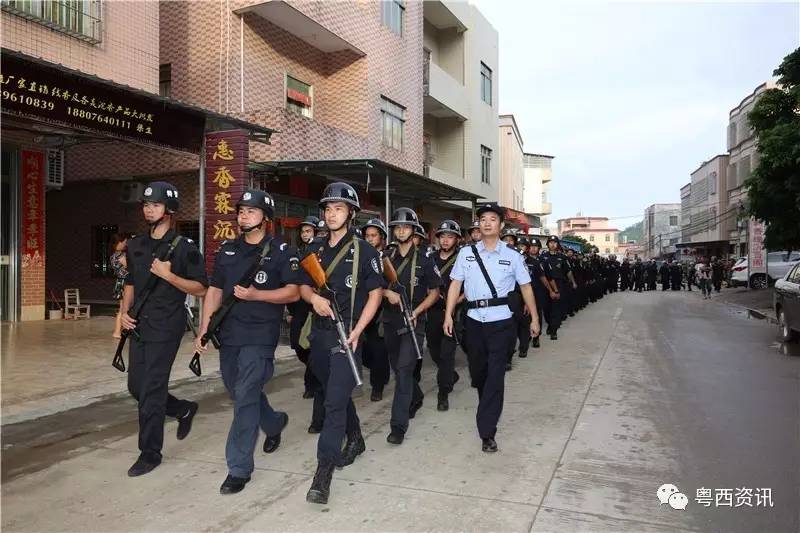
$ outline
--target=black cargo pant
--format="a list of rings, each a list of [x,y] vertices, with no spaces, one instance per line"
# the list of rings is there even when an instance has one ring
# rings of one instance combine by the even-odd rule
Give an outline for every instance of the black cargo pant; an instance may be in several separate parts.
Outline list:
[[[465,343],[472,385],[478,392],[479,401],[476,417],[477,428],[480,438],[494,438],[497,430],[497,425],[503,410],[505,369],[509,347],[513,344],[515,337],[514,318],[483,323],[468,317],[465,332]]]
[[[360,423],[351,396],[356,384],[347,356],[341,352],[337,332],[332,329],[312,328],[310,339],[311,344],[310,365],[319,385],[314,398],[314,418],[313,423],[324,418],[317,448],[317,458],[320,463],[338,463],[341,457],[341,450],[345,435],[349,435],[360,432]],[[354,354],[356,365],[360,367],[361,342]]]
[[[307,349],[300,346],[299,341],[302,329],[308,316],[310,307],[302,306],[300,301],[295,304],[296,314],[292,318],[290,325],[290,346],[296,353],[297,358],[305,365],[304,382],[304,387],[306,391],[312,391],[316,388],[314,383],[315,379],[309,364],[310,349]]]
[[[129,392],[138,402],[139,435],[138,444],[142,455],[152,460],[160,459],[163,445],[164,425],[166,415],[176,419],[188,413],[190,402],[178,399],[168,393],[168,386],[171,369],[181,342],[181,336],[177,335],[175,340],[163,342],[145,342],[130,338],[128,385]]]
[[[548,309],[548,330],[551,332],[557,332],[561,324],[564,313],[563,309],[567,303],[564,299],[568,297],[565,293],[567,284],[566,280],[560,279],[554,279],[560,296],[560,298],[551,300]]]
[[[384,339],[380,334],[381,326],[379,320],[375,320],[369,324],[365,330],[365,336],[362,354],[364,366],[370,369],[370,384],[372,389],[382,391],[385,385],[389,383],[390,371],[388,355]]]
[[[395,388],[390,421],[391,427],[404,433],[408,430],[410,416],[409,411],[411,405],[422,401],[424,397],[417,375],[421,372],[421,366],[416,354],[411,337],[408,332],[402,332],[404,328],[401,319],[395,318],[384,323],[384,338],[389,357],[389,361],[395,377]],[[414,332],[421,350],[423,346],[425,331],[425,322],[418,321]]]
[[[433,307],[427,311],[426,336],[428,349],[432,359],[437,366],[437,384],[440,392],[447,393],[452,392],[455,379],[455,364],[456,340],[452,337],[445,335],[443,329],[445,308]]]

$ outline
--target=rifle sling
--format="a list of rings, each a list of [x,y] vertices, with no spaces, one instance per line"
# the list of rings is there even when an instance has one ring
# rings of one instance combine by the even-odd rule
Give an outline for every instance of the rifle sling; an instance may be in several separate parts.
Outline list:
[[[128,313],[132,318],[137,319],[147,300],[160,279],[155,274],[150,273],[139,299],[134,304],[131,309],[132,313]],[[169,261],[178,244],[183,237],[181,235],[177,235],[170,243],[164,255],[159,259],[162,261]]]

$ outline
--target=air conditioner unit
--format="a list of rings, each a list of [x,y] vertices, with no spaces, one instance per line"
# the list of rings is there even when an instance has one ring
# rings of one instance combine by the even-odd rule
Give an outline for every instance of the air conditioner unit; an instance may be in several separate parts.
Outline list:
[[[59,189],[63,188],[64,180],[64,154],[63,150],[53,149],[47,149],[47,159],[46,188],[52,188]]]
[[[121,203],[137,203],[141,201],[143,193],[143,185],[139,182],[127,182],[123,184],[120,199]]]

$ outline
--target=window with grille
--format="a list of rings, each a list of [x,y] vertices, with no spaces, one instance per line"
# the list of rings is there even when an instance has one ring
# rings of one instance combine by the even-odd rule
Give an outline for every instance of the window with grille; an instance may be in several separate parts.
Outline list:
[[[611,237],[610,234],[606,234],[605,236],[605,240],[606,242],[610,242],[611,241]]]
[[[594,239],[594,235],[590,235],[590,239],[589,237],[590,242],[594,242],[595,238]]]
[[[33,21],[55,30],[94,44],[100,43],[102,39],[101,16],[101,0],[0,0],[0,6],[2,10]]]
[[[382,96],[381,101],[382,129],[382,141],[385,146],[393,148],[397,150],[402,150],[403,146],[403,133],[406,109],[402,106]]]
[[[678,224],[678,216],[676,215],[674,216],[670,216],[669,219],[669,225],[672,226],[677,226]]]
[[[708,188],[709,194],[716,194],[717,190],[717,172],[713,172],[709,175],[708,180]]]
[[[159,67],[159,95],[167,98],[171,97],[171,64],[161,64]]]
[[[312,118],[312,86],[288,75],[286,77],[286,109],[296,114],[310,118]]]
[[[402,35],[403,29],[403,20],[405,9],[405,2],[402,0],[384,0],[381,2],[382,12],[382,24],[387,27],[394,33],[398,35]]]
[[[481,61],[481,99],[488,104],[492,106],[492,70],[485,64]]]
[[[490,184],[491,176],[490,177],[491,166],[492,150],[485,146],[481,145],[481,182],[486,184]]]

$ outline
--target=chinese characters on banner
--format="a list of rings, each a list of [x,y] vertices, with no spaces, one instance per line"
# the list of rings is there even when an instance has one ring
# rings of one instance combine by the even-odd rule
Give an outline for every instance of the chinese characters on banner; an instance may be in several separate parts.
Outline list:
[[[44,257],[44,156],[42,152],[34,151],[22,151],[21,155],[22,185],[21,225],[22,243],[22,267],[42,266]]]
[[[751,219],[748,224],[749,238],[749,242],[748,246],[749,250],[748,256],[750,259],[750,274],[757,273],[762,273],[766,271],[767,252],[764,248],[764,239],[765,227],[762,221]]]
[[[232,130],[206,134],[206,176],[204,206],[205,214],[204,252],[207,269],[212,272],[214,256],[223,240],[237,238],[236,210],[235,205],[245,189],[249,186],[248,164],[249,156],[249,144],[247,132],[242,130]]]

